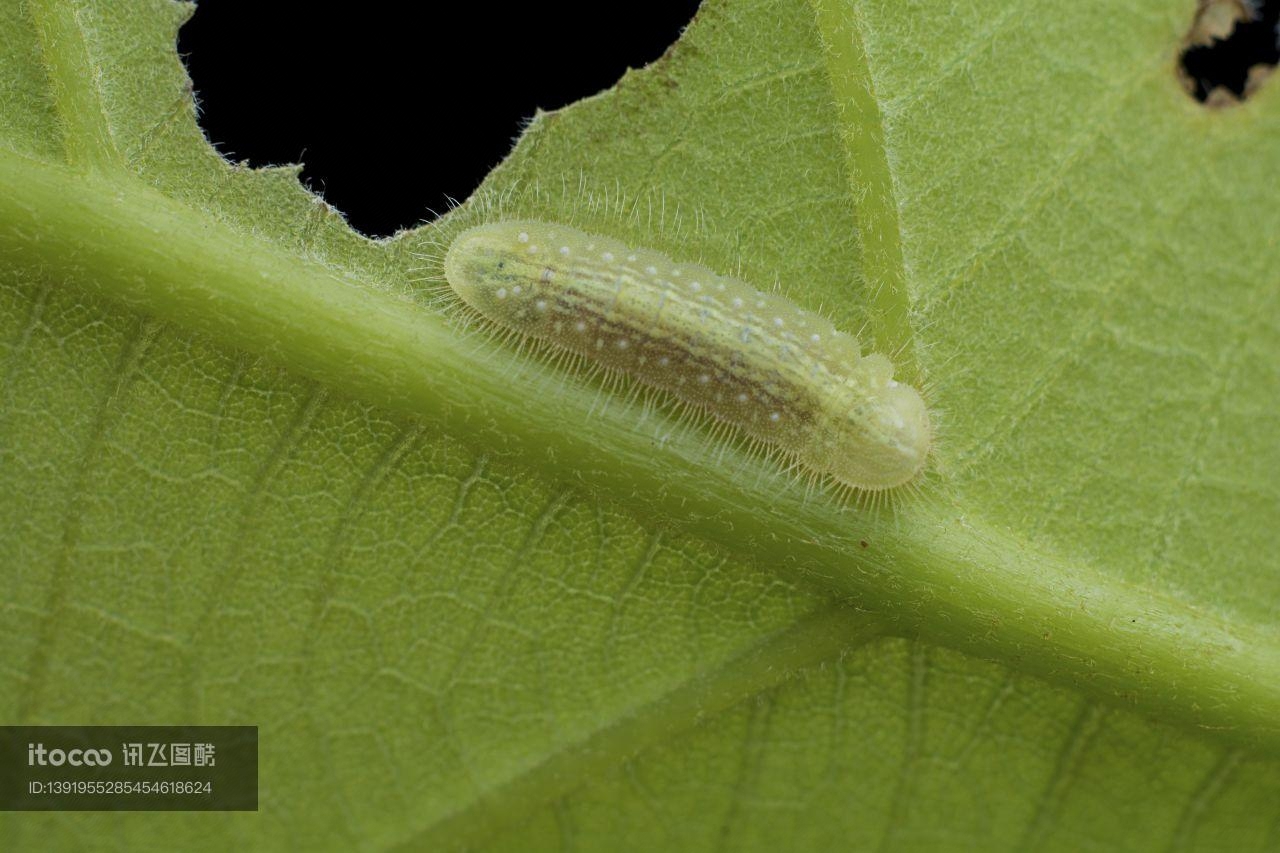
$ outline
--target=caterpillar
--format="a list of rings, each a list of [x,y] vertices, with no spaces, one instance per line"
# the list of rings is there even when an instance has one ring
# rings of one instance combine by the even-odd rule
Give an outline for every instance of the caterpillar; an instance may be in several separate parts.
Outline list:
[[[764,293],[736,278],[720,275],[700,264],[678,262],[657,251],[629,247],[616,239],[585,233],[569,226],[533,220],[508,220],[478,225],[456,236],[445,255],[446,282],[464,303],[501,328],[538,339],[663,390],[791,456],[815,473],[860,490],[879,491],[907,484],[924,468],[932,445],[932,432],[927,406],[917,389],[894,380],[893,362],[881,353],[863,354],[856,338],[778,294]]]

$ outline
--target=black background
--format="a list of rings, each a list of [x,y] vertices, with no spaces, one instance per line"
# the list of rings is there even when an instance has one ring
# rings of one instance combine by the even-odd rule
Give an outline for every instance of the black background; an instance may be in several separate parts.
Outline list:
[[[660,57],[694,16],[699,0],[614,0],[584,4],[569,2],[495,4],[455,2],[373,3],[296,3],[283,0],[200,0],[196,13],[180,32],[179,47],[193,80],[206,135],[227,157],[257,165],[303,162],[303,181],[345,213],[355,229],[379,237],[417,224],[448,208],[449,199],[465,200],[492,167],[501,161],[535,108],[554,109],[611,87],[628,67],[640,67]],[[1216,85],[1240,94],[1249,66],[1277,62],[1276,29],[1280,0],[1265,0],[1256,22],[1241,25],[1228,41],[1187,51],[1181,61],[1194,97],[1203,100]]]
[[[581,7],[573,3],[486,4],[440,3],[295,4],[270,0],[203,0],[180,33],[179,47],[193,80],[205,133],[225,156],[256,165],[304,162],[303,180],[345,214],[355,229],[379,237],[418,223],[447,208],[449,198],[465,199],[489,170],[503,158],[535,108],[554,109],[612,86],[628,67],[640,67],[658,58],[677,38],[697,10],[697,0],[618,0]]]
[[[1204,102],[1214,88],[1221,87],[1239,97],[1244,93],[1248,70],[1257,64],[1275,66],[1280,57],[1280,32],[1276,31],[1280,18],[1280,0],[1255,1],[1255,16],[1252,20],[1237,22],[1232,33],[1224,40],[1205,46],[1193,46],[1181,56],[1183,70],[1193,87],[1193,97]]]

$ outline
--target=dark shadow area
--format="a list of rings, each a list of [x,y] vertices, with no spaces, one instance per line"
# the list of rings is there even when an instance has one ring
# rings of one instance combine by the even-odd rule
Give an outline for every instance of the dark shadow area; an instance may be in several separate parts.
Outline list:
[[[1212,106],[1223,106],[1247,98],[1273,70],[1280,58],[1280,32],[1276,29],[1280,19],[1280,0],[1213,0],[1200,4],[1181,59],[1181,69],[1185,84],[1197,100]]]
[[[574,4],[447,4],[448,15],[431,16],[436,4],[299,4],[250,0],[204,0],[180,33],[179,48],[192,77],[205,133],[226,157],[258,166],[302,161],[304,181],[346,215],[355,229],[372,236],[386,236],[447,208],[449,198],[465,199],[501,159],[536,108],[555,109],[612,86],[626,70],[653,62],[674,42],[697,10],[697,0],[656,3],[627,0],[583,9]]]

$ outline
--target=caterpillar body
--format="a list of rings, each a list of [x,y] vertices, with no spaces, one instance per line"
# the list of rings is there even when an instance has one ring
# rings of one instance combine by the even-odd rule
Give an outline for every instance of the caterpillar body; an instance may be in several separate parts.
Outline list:
[[[906,484],[923,469],[933,441],[928,411],[918,390],[893,379],[893,365],[884,354],[862,354],[857,339],[779,295],[761,292],[739,279],[718,274],[701,264],[678,262],[657,251],[632,248],[612,238],[588,234],[564,225],[531,220],[485,223],[461,233],[451,244],[443,264],[448,284],[465,303],[498,326],[548,342],[666,391],[786,453],[816,473],[861,490],[878,491]]]

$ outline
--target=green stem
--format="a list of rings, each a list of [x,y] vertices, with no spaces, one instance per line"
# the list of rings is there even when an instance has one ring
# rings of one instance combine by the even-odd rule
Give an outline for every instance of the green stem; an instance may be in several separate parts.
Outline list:
[[[1212,729],[1280,753],[1280,648],[1272,631],[1227,620],[1155,590],[1135,586],[1031,546],[941,503],[907,498],[894,514],[844,511],[776,474],[776,465],[733,445],[710,445],[703,431],[607,393],[496,343],[462,335],[424,306],[292,256],[279,247],[241,234],[132,180],[106,179],[0,152],[0,255],[8,265],[102,295],[234,346],[270,357],[341,392],[421,418],[489,452],[511,454],[535,472],[601,491],[637,512],[675,519],[686,529],[885,614],[890,633],[923,633],[931,640],[1005,662],[1171,720]]]

